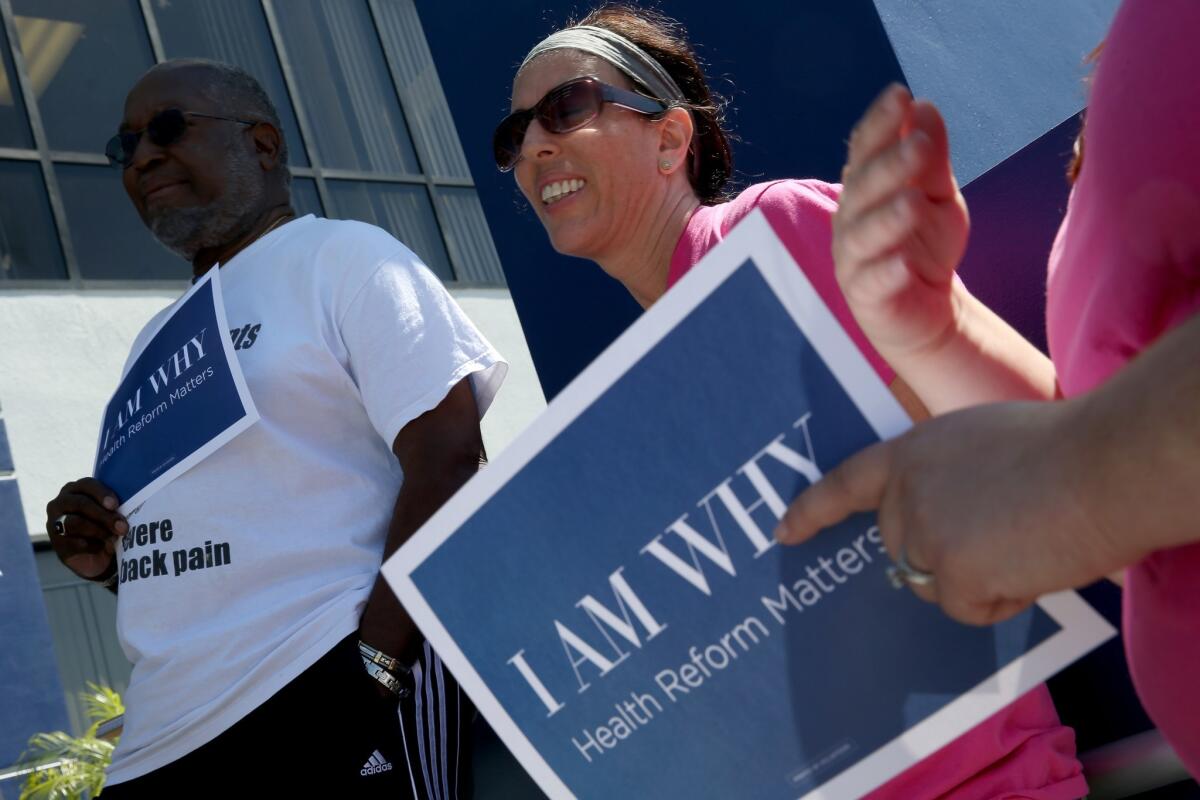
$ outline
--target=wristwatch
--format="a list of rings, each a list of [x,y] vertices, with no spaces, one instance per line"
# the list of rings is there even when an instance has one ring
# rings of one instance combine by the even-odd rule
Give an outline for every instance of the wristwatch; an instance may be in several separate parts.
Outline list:
[[[360,640],[358,644],[359,650],[365,662],[370,662],[378,665],[391,672],[396,672],[407,673],[409,670],[397,659],[384,653]]]
[[[399,698],[406,698],[411,694],[411,690],[400,681],[397,677],[375,662],[364,659],[364,666],[368,674]]]

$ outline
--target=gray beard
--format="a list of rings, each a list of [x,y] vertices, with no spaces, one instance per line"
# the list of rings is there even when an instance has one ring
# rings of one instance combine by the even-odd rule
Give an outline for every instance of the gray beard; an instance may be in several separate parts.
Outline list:
[[[220,198],[204,206],[177,208],[168,207],[149,212],[147,224],[154,237],[166,248],[190,262],[202,249],[218,247],[234,241],[244,234],[262,212],[266,192],[260,168],[256,160],[231,148],[227,162],[226,189]]]

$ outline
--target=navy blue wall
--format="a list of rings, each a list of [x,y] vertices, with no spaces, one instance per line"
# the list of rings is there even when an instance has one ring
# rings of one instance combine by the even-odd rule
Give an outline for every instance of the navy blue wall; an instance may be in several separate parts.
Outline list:
[[[970,242],[959,272],[969,289],[995,309],[1032,342],[1045,350],[1045,285],[1048,254],[1065,211],[1069,193],[1066,170],[1079,129],[1079,118],[1073,116],[967,185],[963,191],[970,210],[972,225]]]
[[[815,177],[835,181],[843,164],[845,136],[868,103],[889,81],[904,79],[871,0],[762,2],[741,6],[736,26],[729,23],[728,4],[702,0],[666,0],[659,8],[685,23],[716,89],[731,99],[731,122],[742,141],[735,145],[735,165],[741,186],[773,177]],[[511,175],[498,174],[490,155],[490,137],[496,123],[507,113],[513,72],[530,47],[572,15],[568,5],[547,0],[513,0],[490,9],[485,24],[458,4],[417,0],[418,9],[543,387],[548,398],[556,394],[641,312],[621,287],[590,262],[560,256],[552,250],[534,213],[526,208]]]

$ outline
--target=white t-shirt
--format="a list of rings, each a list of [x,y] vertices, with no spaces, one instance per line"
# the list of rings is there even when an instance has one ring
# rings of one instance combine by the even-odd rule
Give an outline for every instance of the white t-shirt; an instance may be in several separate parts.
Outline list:
[[[305,217],[281,226],[249,246],[221,268],[222,294],[237,356],[261,420],[148,500],[136,513],[120,550],[121,560],[148,564],[148,569],[123,569],[118,598],[118,637],[134,668],[126,696],[125,727],[109,773],[109,784],[131,779],[174,761],[219,735],[282,688],[358,627],[360,616],[377,575],[402,472],[390,446],[405,424],[437,405],[455,384],[470,375],[481,416],[502,382],[507,365],[418,258],[389,234],[368,224]],[[160,313],[141,332],[133,350],[157,327]]]

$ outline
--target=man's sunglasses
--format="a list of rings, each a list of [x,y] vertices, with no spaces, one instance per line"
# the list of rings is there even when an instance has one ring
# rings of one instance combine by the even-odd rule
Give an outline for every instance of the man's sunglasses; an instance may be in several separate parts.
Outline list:
[[[156,146],[166,147],[178,141],[187,130],[187,117],[197,117],[235,122],[244,125],[256,125],[255,121],[213,115],[170,108],[160,112],[151,119],[144,130],[118,133],[109,140],[104,151],[112,167],[128,168],[132,163],[138,144],[144,132]]]
[[[513,169],[521,157],[520,152],[526,132],[531,121],[536,118],[543,128],[550,133],[563,134],[579,129],[594,120],[600,113],[604,103],[612,103],[650,116],[667,111],[667,106],[652,98],[605,84],[592,77],[582,77],[564,83],[552,89],[532,108],[512,113],[499,124],[493,136],[494,156],[498,167],[503,173]]]

